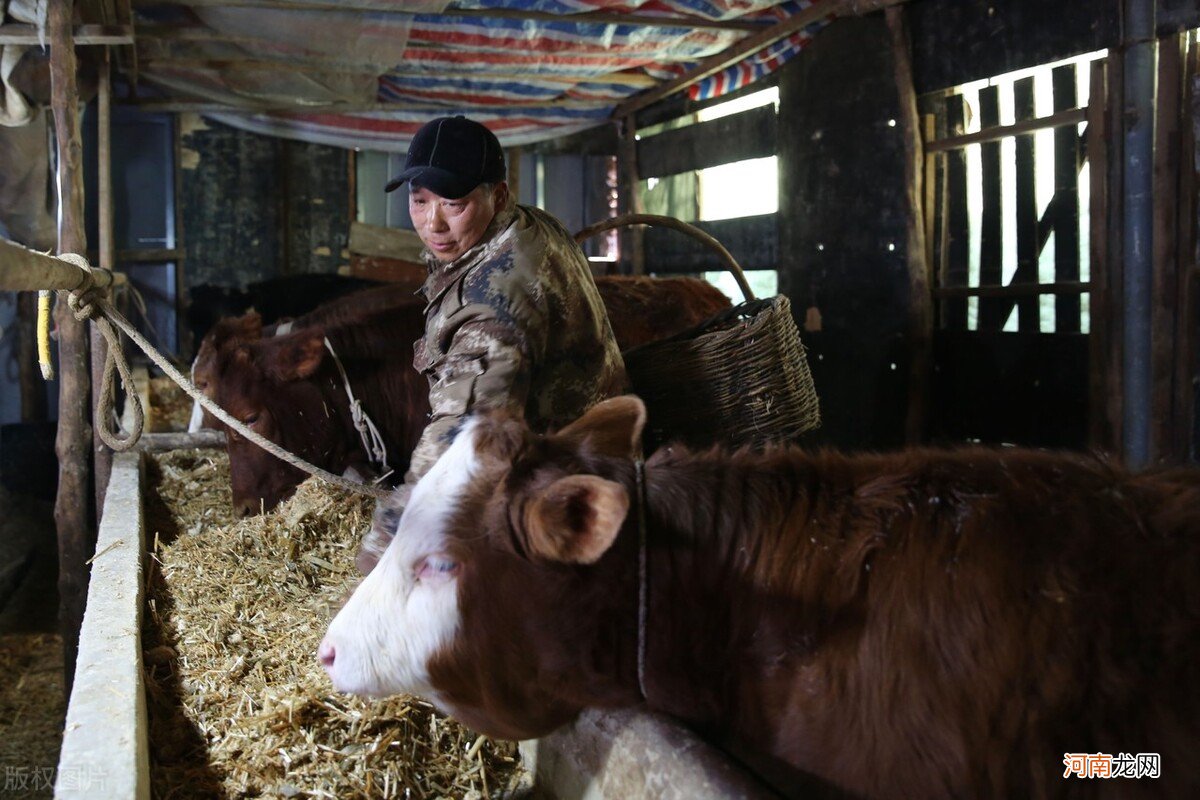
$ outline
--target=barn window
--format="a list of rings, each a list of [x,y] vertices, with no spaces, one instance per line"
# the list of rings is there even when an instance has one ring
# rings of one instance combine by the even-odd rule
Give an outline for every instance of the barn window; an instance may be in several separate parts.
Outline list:
[[[1089,283],[1089,181],[1084,118],[1089,100],[1090,64],[1104,55],[1103,51],[966,84],[922,98],[928,152],[926,201],[939,328],[947,330],[1056,333],[1086,333],[1090,330]]]
[[[775,142],[775,121],[779,100],[778,87],[772,86],[703,107],[693,113],[639,130],[638,166],[645,177],[639,188],[642,209],[648,213],[666,215],[697,224],[730,248],[745,270],[752,289],[758,297],[778,293],[775,217],[778,207],[778,173]],[[647,233],[657,238],[647,246],[646,270],[661,273],[695,272],[714,263],[710,252],[678,238],[678,234]],[[737,302],[743,297],[731,275],[723,271],[698,272]]]

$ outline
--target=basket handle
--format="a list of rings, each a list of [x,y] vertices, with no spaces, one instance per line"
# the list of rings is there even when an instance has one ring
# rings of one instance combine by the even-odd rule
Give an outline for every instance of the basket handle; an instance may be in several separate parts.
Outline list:
[[[574,235],[575,241],[580,244],[595,235],[621,226],[637,224],[656,225],[673,229],[695,238],[715,251],[732,274],[747,301],[756,299],[741,267],[725,247],[715,238],[706,232],[690,224],[669,216],[635,213],[630,213],[599,221],[582,229]]]

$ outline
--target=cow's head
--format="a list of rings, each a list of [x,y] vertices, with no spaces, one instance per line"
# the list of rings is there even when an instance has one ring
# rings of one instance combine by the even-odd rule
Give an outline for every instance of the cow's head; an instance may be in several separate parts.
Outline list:
[[[257,312],[252,311],[240,317],[226,317],[219,320],[205,336],[198,347],[191,371],[192,381],[196,388],[209,399],[216,400],[216,387],[219,379],[218,354],[223,348],[235,347],[239,344],[260,339],[264,333],[261,317]],[[223,425],[197,402],[193,409],[192,422],[188,429],[193,432],[202,428],[223,429]]]
[[[218,350],[216,365],[215,399],[222,408],[257,433],[318,467],[340,471],[340,462],[346,459],[347,439],[331,397],[341,388],[320,370],[328,356],[324,346],[324,329],[312,326],[285,336],[232,343]],[[231,429],[227,430],[226,444],[230,462],[231,486],[235,510],[246,516],[272,508],[292,493],[307,473],[279,459]]]
[[[634,674],[637,600],[636,535],[621,536],[635,492],[633,457],[638,453],[646,410],[636,397],[623,397],[603,402],[555,435],[533,436],[524,422],[505,415],[480,416],[467,421],[449,449],[415,487],[388,548],[333,621],[318,653],[337,690],[375,696],[407,692],[425,695],[472,727],[495,736],[521,738],[541,735],[570,720],[585,705],[636,699]]]

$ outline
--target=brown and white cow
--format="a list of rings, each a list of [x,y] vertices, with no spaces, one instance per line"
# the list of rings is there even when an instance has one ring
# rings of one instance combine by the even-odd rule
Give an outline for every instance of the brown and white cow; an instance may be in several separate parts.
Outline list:
[[[254,420],[254,430],[317,466],[339,475],[348,470],[364,475],[366,455],[357,432],[349,424],[349,402],[344,389],[333,391],[330,381],[336,370],[330,357],[314,344],[327,329],[360,343],[373,343],[379,358],[344,363],[352,388],[368,415],[395,435],[388,448],[394,481],[402,477],[429,412],[427,381],[412,367],[411,344],[424,333],[423,307],[407,290],[385,287],[357,292],[297,319],[290,331],[273,342],[255,314],[222,320],[204,341],[194,363],[194,380],[204,393],[241,421]],[[619,345],[629,347],[675,334],[728,307],[730,302],[716,287],[694,278],[607,277],[597,280]],[[242,515],[268,510],[292,494],[306,474],[230,431],[227,440],[234,506]],[[294,361],[301,352],[313,362],[304,366]],[[307,348],[294,345],[298,340],[311,343]],[[322,381],[320,389],[306,384]],[[343,352],[335,340],[335,352]]]
[[[501,416],[474,417],[412,494],[389,549],[333,620],[317,654],[339,691],[370,695],[417,692],[479,731],[505,738],[538,737],[569,721],[584,707],[647,706],[685,721],[719,744],[867,797],[1200,797],[1200,477],[1194,470],[1134,475],[1092,459],[1026,450],[917,450],[890,455],[661,449],[645,463],[643,504],[634,467],[645,409],[635,397],[608,400],[559,433],[536,437],[520,422]],[[1066,753],[1158,753],[1162,776],[1155,780],[1063,778]]]

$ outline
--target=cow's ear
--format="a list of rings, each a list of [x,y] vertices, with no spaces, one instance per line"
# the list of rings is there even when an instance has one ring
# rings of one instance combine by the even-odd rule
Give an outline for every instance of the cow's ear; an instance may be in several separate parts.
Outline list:
[[[592,475],[573,475],[554,482],[527,506],[526,523],[529,546],[533,553],[545,559],[569,563],[591,564],[599,559],[615,540],[629,509],[630,497],[622,485]]]
[[[241,335],[247,338],[257,339],[262,338],[262,331],[263,325],[261,315],[256,311],[252,310],[243,315],[239,320],[241,331]]]
[[[641,399],[633,395],[624,395],[600,402],[587,411],[582,417],[560,430],[555,437],[582,444],[586,443],[595,452],[613,457],[628,458],[636,457],[641,451],[641,438],[646,419],[646,409]]]
[[[307,379],[317,370],[325,356],[324,335],[320,329],[307,329],[272,341],[273,358],[268,359],[267,371],[274,379],[283,382]]]

